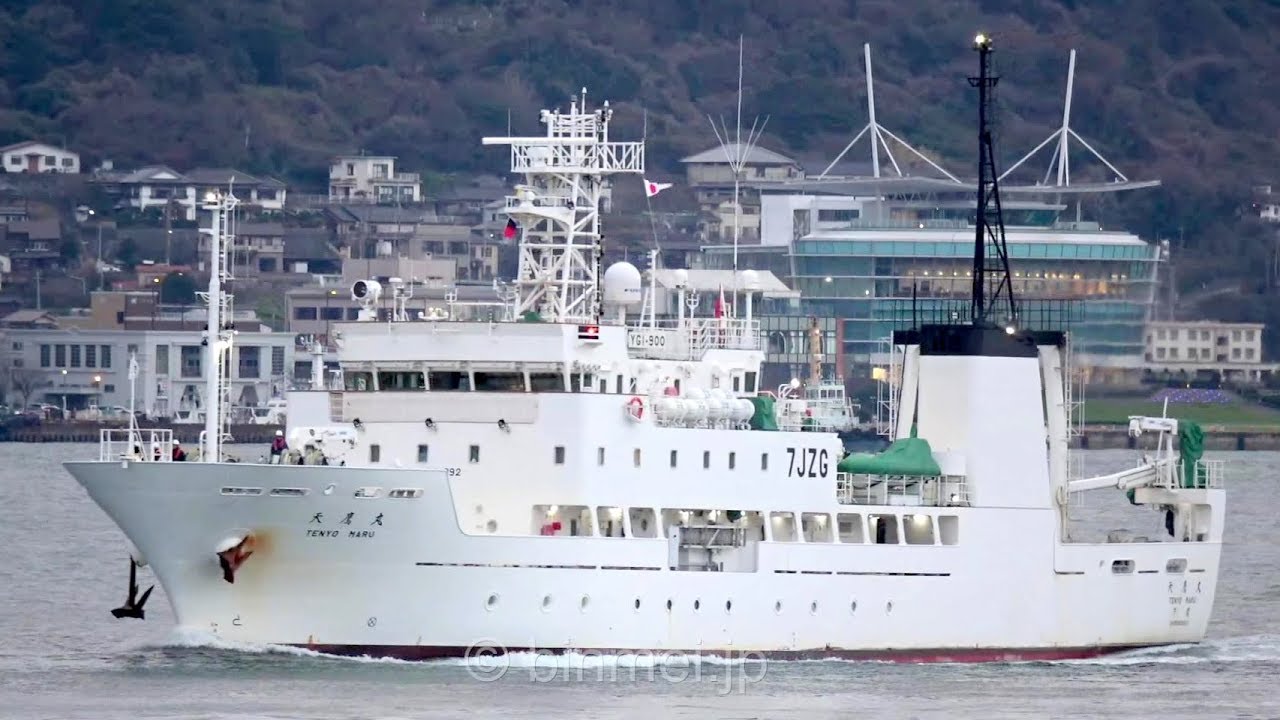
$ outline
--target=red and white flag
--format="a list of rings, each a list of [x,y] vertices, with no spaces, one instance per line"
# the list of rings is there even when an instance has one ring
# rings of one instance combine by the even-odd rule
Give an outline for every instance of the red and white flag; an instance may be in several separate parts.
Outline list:
[[[723,286],[720,286],[719,294],[714,303],[714,318],[721,318],[725,317],[725,299],[723,290]]]
[[[657,183],[645,179],[645,189],[647,197],[653,197],[659,194],[661,191],[672,187],[672,183]]]

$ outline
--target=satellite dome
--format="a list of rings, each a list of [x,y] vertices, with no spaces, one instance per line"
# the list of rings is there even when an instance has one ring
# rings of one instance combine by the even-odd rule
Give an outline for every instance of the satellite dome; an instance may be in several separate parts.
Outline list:
[[[741,272],[740,276],[742,286],[745,290],[752,291],[757,291],[761,289],[761,284],[758,273],[750,268]]]
[[[687,287],[689,278],[688,270],[684,269],[676,269],[673,273],[674,283],[676,287]]]
[[[606,271],[604,277],[604,302],[611,304],[625,306],[635,305],[642,302],[642,285],[640,272],[635,266],[627,262],[619,262],[610,266]]]

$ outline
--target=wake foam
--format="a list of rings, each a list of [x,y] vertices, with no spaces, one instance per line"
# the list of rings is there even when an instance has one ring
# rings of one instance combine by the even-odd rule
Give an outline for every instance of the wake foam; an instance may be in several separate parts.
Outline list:
[[[577,651],[562,653],[540,652],[514,652],[501,655],[481,654],[465,658],[448,658],[414,661],[383,657],[332,655],[292,646],[231,641],[199,628],[177,627],[161,645],[142,646],[139,650],[168,649],[194,649],[257,655],[276,655],[330,662],[344,662],[422,666],[447,666],[483,669],[501,668],[570,671],[604,669],[640,669],[670,667],[740,666],[764,663],[799,664],[877,664],[887,662],[878,660],[822,659],[766,660],[758,654],[746,653],[733,657],[665,652],[639,652],[628,654],[605,654]],[[1208,663],[1280,663],[1280,634],[1259,635],[1212,639],[1198,644],[1180,644],[1126,651],[1095,658],[1053,661],[1030,661],[1037,664],[1103,666],[1162,665],[1188,665]]]
[[[1186,665],[1208,663],[1241,663],[1280,662],[1280,635],[1272,634],[1212,639],[1198,644],[1182,644],[1133,650],[1096,658],[1060,661],[1054,664],[1117,666],[1157,664],[1172,665]]]

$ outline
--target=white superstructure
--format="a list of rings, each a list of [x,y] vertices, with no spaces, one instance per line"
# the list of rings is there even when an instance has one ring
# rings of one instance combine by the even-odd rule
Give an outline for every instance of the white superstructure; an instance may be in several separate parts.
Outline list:
[[[1224,522],[1220,467],[1171,450],[1176,420],[1135,419],[1134,432],[1159,432],[1161,449],[1126,474],[1073,480],[1067,450],[1070,403],[1062,334],[968,325],[926,325],[894,337],[897,457],[843,458],[838,436],[796,414],[805,397],[780,398],[760,387],[761,339],[747,293],[742,316],[696,317],[694,307],[668,322],[644,312],[644,279],[626,263],[601,272],[598,200],[610,174],[644,172],[643,145],[609,140],[609,109],[589,111],[582,96],[564,113],[543,111],[546,137],[485,140],[512,146],[512,171],[526,176],[507,206],[523,230],[518,295],[501,322],[451,322],[418,316],[399,289],[389,323],[375,320],[383,288],[362,280],[352,291],[370,310],[361,321],[334,325],[344,386],[290,394],[289,439],[315,445],[306,466],[221,462],[211,430],[203,462],[182,468],[136,456],[136,439],[106,430],[100,461],[67,463],[67,468],[122,529],[164,587],[179,622],[237,641],[305,646],[327,652],[421,658],[468,654],[479,647],[616,652],[762,653],[786,657],[867,657],[908,660],[990,660],[1079,657],[1126,648],[1201,640],[1212,608]],[[1072,493],[1102,487],[1132,488],[1134,501],[1154,507],[1151,538],[1113,534],[1105,543],[1081,540],[1068,513]]]

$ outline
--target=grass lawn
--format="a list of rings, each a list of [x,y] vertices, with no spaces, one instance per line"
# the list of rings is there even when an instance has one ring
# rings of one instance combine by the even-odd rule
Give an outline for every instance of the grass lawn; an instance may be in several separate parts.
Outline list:
[[[1280,427],[1280,411],[1260,405],[1237,401],[1229,403],[1197,404],[1183,403],[1169,403],[1168,416],[1193,421],[1205,426],[1214,425],[1238,427],[1251,426]],[[1127,424],[1129,415],[1161,416],[1163,403],[1132,399],[1086,399],[1084,404],[1085,424]]]

